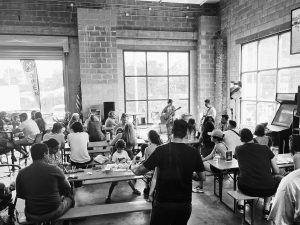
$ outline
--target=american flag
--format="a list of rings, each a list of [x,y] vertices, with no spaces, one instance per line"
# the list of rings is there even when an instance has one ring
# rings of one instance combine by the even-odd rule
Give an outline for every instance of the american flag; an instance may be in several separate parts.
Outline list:
[[[81,84],[80,85],[79,83],[78,90],[76,97],[76,108],[78,113],[80,114],[82,109],[82,99],[81,88]]]

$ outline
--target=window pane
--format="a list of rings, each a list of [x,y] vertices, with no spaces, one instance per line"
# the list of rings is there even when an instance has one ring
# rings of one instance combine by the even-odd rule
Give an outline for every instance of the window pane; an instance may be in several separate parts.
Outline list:
[[[261,100],[273,100],[275,99],[276,91],[276,72],[275,70],[273,71],[267,71],[258,73],[258,82],[257,80],[258,86],[258,99]]]
[[[300,85],[300,68],[293,68],[291,69],[285,69],[279,70],[278,79],[278,92],[281,93],[297,93],[298,91],[298,85]]]
[[[289,32],[282,34],[279,37],[279,67],[284,67],[295,66],[300,65],[300,54],[296,54],[292,55],[290,53],[290,37],[291,33]]]
[[[189,70],[188,61],[189,63],[188,57],[188,53],[178,53],[173,52],[175,53],[169,53],[169,75],[188,75],[189,73],[188,68]]]
[[[39,110],[38,102],[37,102],[35,97],[33,91],[32,85],[29,77],[25,75],[22,65],[20,60],[0,60],[0,106],[1,110],[10,111],[20,110],[25,111],[29,111],[34,109]]]
[[[258,69],[269,69],[276,68],[277,66],[277,49],[278,37],[277,35],[272,37],[264,39],[260,41],[259,40],[259,45],[258,64]]]
[[[148,119],[150,123],[152,123],[154,122],[153,119],[156,120],[160,117],[162,111],[167,104],[167,100],[162,100],[164,101],[149,101],[148,104]],[[159,116],[156,115],[158,114]]]
[[[144,117],[146,118],[147,113],[147,108],[146,101],[134,101],[130,102],[126,102],[126,113],[129,114],[138,114],[137,117],[137,118]],[[132,118],[130,115],[130,120],[132,120]]]
[[[260,102],[257,105],[257,123],[264,123],[266,122],[271,123],[276,111],[276,103],[272,103]]]
[[[181,109],[177,110],[175,114],[175,118],[181,118],[182,115],[188,113],[189,113],[188,100],[177,100],[175,99],[173,103],[173,104],[175,107],[176,108],[181,107]]]
[[[256,125],[256,102],[254,102],[242,101],[241,108],[241,127],[248,127],[250,130],[250,128],[254,128]]]
[[[256,73],[244,73],[246,74],[242,74],[242,86],[243,84],[242,91],[242,98],[245,99],[256,99]]]
[[[251,71],[257,70],[257,42],[253,42],[253,43],[246,44],[242,46],[242,72]]]
[[[171,99],[177,99],[188,98],[188,85],[189,87],[188,81],[188,77],[170,77],[169,80],[169,94]]]
[[[125,78],[125,82],[126,88],[125,86],[126,94],[126,100],[145,100],[146,98],[146,78],[128,77]]]
[[[149,77],[148,80],[148,98],[151,99],[167,99],[168,97],[168,88],[167,77]]]
[[[124,59],[125,75],[137,76],[146,75],[146,53],[144,52],[129,52],[125,51],[124,54]]]
[[[147,52],[147,70],[148,75],[167,75],[167,53],[165,52]]]
[[[61,60],[37,60],[36,63],[39,81],[40,94],[41,102],[41,107],[43,114],[50,114],[55,112],[52,112],[58,109],[56,108],[64,108],[64,96],[63,73],[63,64]],[[64,113],[62,110],[60,117],[64,117]]]

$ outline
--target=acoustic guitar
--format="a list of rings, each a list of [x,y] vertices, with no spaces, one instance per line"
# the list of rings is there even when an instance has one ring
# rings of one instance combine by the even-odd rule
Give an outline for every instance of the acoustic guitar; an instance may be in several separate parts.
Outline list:
[[[183,107],[178,107],[177,109],[170,111],[172,112],[166,113],[162,113],[160,117],[161,123],[162,124],[166,124],[172,116],[173,113],[182,108]]]

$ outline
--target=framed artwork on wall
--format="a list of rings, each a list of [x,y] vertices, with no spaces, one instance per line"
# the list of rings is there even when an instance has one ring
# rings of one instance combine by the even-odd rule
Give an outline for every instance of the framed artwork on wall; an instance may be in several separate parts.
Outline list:
[[[296,8],[291,11],[291,46],[291,51],[290,49],[291,54],[299,54],[300,52],[300,8]]]

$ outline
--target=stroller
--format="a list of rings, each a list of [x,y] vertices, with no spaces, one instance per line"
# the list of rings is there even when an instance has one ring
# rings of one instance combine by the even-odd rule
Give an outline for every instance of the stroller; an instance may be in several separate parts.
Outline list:
[[[8,187],[4,187],[6,186],[4,184],[0,182],[0,225],[10,225],[15,224],[15,216],[14,214],[16,201],[13,201],[12,192],[13,190],[14,192],[15,188],[14,184],[12,184]],[[2,164],[0,167],[10,167],[10,166],[19,168],[20,170],[20,166],[11,164]]]

